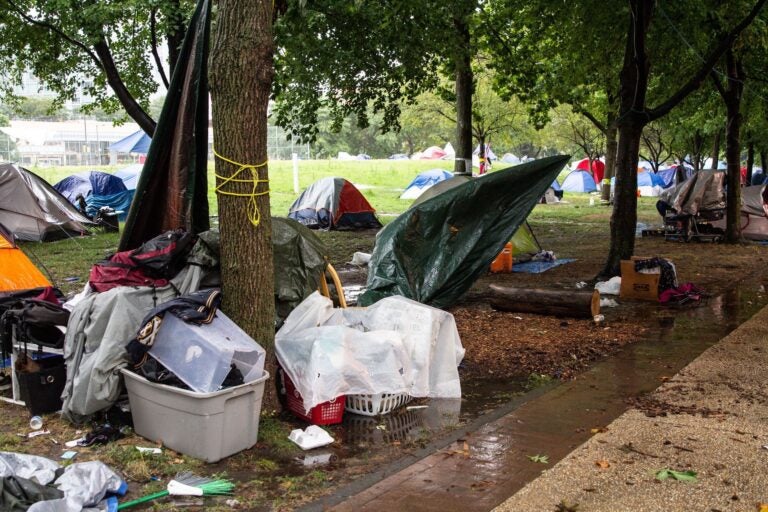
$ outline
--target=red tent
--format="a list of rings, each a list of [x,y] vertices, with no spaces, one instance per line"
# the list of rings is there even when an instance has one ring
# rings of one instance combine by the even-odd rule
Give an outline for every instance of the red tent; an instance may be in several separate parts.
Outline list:
[[[605,170],[605,164],[601,160],[597,159],[592,161],[592,165],[590,170],[590,163],[588,157],[577,163],[576,170],[584,170],[591,171],[596,184],[600,184],[604,176]]]

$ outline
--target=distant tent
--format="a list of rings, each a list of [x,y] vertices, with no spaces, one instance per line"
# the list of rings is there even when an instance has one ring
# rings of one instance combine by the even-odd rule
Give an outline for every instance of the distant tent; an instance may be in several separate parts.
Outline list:
[[[447,155],[445,151],[439,147],[435,146],[431,146],[424,150],[421,154],[421,159],[440,159]]]
[[[356,187],[346,179],[338,177],[331,177],[318,180],[305,189],[292,205],[289,210],[288,217],[293,219],[308,227],[315,229],[359,229],[382,228],[381,224],[375,216],[375,210]]]
[[[513,246],[513,256],[520,256],[524,254],[536,254],[542,250],[529,223],[525,220],[513,235],[510,241]],[[442,181],[428,189],[423,193],[412,203],[411,207],[416,206],[442,193],[464,184],[473,179],[483,179],[482,177],[478,178],[471,178],[467,176],[455,176],[450,179]]]
[[[76,208],[43,179],[27,170],[11,164],[1,164],[0,169],[0,222],[17,240],[34,241],[46,241],[84,234],[88,232],[86,225],[92,223],[78,212]]]
[[[759,168],[754,168],[751,181],[751,185],[763,185],[766,181],[766,176],[764,173],[763,169]]]
[[[501,157],[501,162],[516,165],[521,163],[521,159],[515,155],[511,153],[506,153]]]
[[[590,171],[596,184],[601,183],[604,176],[605,170],[605,166],[604,162],[598,159],[592,160],[590,170],[590,162],[587,157],[576,164],[575,170],[579,170]]]
[[[668,167],[659,169],[657,176],[662,179],[664,189],[681,183],[692,176],[695,171],[690,167],[681,164],[679,165],[675,165]]]
[[[451,143],[452,142],[447,142],[443,149],[444,153],[445,153],[445,157],[450,158],[454,158],[455,156],[455,150]]]
[[[558,203],[561,199],[562,201],[563,193],[561,186],[555,179],[550,186],[545,192],[540,202],[544,204],[553,204]]]
[[[51,286],[50,282],[19,248],[15,245],[12,234],[0,223],[0,293],[13,292]]]
[[[110,195],[125,191],[126,189],[122,179],[114,175],[99,171],[86,171],[69,176],[56,183],[53,187],[67,199],[71,204],[77,204],[76,196],[81,195],[85,198],[91,195],[102,196]]]
[[[740,234],[745,238],[753,240],[768,240],[768,198],[766,190],[766,185],[749,186],[742,188],[741,199],[742,204],[740,210]],[[726,220],[722,219],[712,223],[714,227],[725,230],[726,226]]]
[[[639,170],[637,177],[637,185],[641,195],[645,197],[654,197],[659,195],[664,188],[664,179],[652,171],[646,170]]]
[[[597,189],[595,181],[591,173],[585,170],[576,169],[570,172],[566,177],[561,185],[562,190],[568,192],[575,192],[584,193],[595,192]]]
[[[115,171],[114,176],[121,178],[127,190],[135,190],[144,164],[132,164],[124,168]]]
[[[124,153],[130,153],[147,154],[152,139],[142,130],[140,130],[110,145],[109,150],[113,152]]]
[[[423,172],[417,175],[401,195],[399,199],[415,199],[418,197],[425,191],[439,182],[452,178],[453,174],[447,170],[439,169],[432,169]]]

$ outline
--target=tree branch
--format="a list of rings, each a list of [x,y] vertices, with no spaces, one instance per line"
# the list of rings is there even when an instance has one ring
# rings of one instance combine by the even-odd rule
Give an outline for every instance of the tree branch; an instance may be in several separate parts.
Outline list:
[[[595,116],[588,111],[583,109],[578,109],[579,114],[580,113],[593,123],[598,130],[604,134],[606,134],[607,130],[604,124],[599,121]]]
[[[169,83],[165,73],[163,64],[157,50],[156,16],[156,9],[152,7],[150,14],[150,23],[151,45],[151,51],[156,65],[162,81],[167,90],[169,87]]]
[[[155,121],[150,117],[138,103],[128,90],[121,78],[103,34],[99,34],[99,39],[94,45],[95,51],[102,63],[102,68],[106,76],[108,82],[128,114],[149,136],[153,136],[156,125]]]
[[[648,119],[651,121],[662,117],[700,86],[721,56],[730,48],[736,38],[755,18],[768,0],[758,0],[748,15],[725,36],[705,60],[703,64],[688,82],[684,85],[666,101],[657,107],[647,111]]]
[[[721,98],[725,99],[726,95],[726,92],[718,76],[713,69],[710,73],[711,78],[714,86],[718,93],[720,94]]]

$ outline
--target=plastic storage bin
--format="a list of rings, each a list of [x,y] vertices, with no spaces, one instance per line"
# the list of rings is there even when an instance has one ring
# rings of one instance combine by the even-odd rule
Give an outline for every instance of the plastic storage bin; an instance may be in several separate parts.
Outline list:
[[[406,404],[412,400],[411,396],[405,393],[395,394],[388,394],[387,393],[372,395],[347,395],[345,407],[347,411],[356,414],[367,416],[372,416],[385,415]]]
[[[281,389],[285,393],[286,404],[287,408],[296,416],[306,421],[316,425],[328,425],[341,423],[345,407],[345,396],[343,395],[331,400],[317,405],[310,409],[308,413],[305,411],[302,397],[287,374],[280,367],[278,370],[282,384]]]
[[[135,432],[146,439],[160,443],[173,450],[211,463],[254,446],[257,440],[261,405],[265,382],[270,375],[266,372],[255,381],[211,393],[197,393],[151,382],[132,372],[123,370],[133,418]]]
[[[166,314],[162,322],[155,341],[149,354],[171,371],[193,390],[200,393],[211,393],[219,390],[233,363],[242,372],[245,383],[258,379],[264,371],[265,350],[219,310],[211,323],[198,325],[187,323],[172,314]]]

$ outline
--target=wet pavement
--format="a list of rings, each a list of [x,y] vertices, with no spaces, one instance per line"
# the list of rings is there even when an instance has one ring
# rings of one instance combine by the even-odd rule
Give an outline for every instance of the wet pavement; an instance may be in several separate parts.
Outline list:
[[[496,412],[461,428],[442,442],[414,453],[341,489],[337,492],[302,509],[348,511],[381,510],[384,503],[389,510],[429,511],[448,510],[484,511],[492,509],[565,456],[628,409],[627,398],[650,392],[760,309],[766,302],[763,283],[745,281],[727,292],[695,308],[669,309],[650,304],[640,308],[639,314],[648,319],[649,328],[644,341],[631,344],[575,379],[548,390],[536,390],[530,396],[517,397]],[[535,455],[547,455],[549,463],[545,465],[529,459]],[[430,425],[416,416],[415,424]]]

